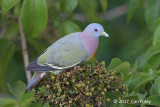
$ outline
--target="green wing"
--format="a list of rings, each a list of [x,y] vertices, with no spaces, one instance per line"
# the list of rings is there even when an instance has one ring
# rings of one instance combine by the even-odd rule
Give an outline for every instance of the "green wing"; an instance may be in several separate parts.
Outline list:
[[[46,66],[47,65],[55,69],[63,69],[72,67],[80,63],[88,58],[88,54],[86,50],[83,45],[82,45],[79,37],[80,33],[73,33],[57,41],[47,49],[45,53],[44,53],[38,58],[37,63],[42,66]]]

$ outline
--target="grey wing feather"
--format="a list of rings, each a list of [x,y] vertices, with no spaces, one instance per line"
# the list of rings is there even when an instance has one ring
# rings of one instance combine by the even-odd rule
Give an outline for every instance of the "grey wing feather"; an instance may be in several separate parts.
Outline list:
[[[49,71],[54,71],[55,69],[47,65],[45,66],[41,66],[37,63],[37,59],[36,59],[30,63],[26,69],[29,71],[36,71],[40,72]]]
[[[54,43],[42,54],[34,61],[33,62],[28,68],[32,68],[29,70],[38,71],[52,71],[57,69],[61,70],[72,67],[82,62],[88,58],[88,54],[86,50],[82,44],[79,37],[80,33],[80,32],[76,33],[73,33],[64,37],[60,39]]]
[[[89,55],[84,46],[83,46],[79,35],[81,34],[79,33],[73,33],[59,40],[54,44],[48,48],[46,53],[41,55],[38,60],[39,64],[46,64],[56,69],[62,69],[69,68],[78,64],[82,62],[87,59]]]

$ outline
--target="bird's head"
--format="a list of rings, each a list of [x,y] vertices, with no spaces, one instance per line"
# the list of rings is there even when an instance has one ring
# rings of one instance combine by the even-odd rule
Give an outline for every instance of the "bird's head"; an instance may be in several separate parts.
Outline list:
[[[88,31],[86,32],[94,38],[99,38],[99,36],[103,36],[108,37],[110,36],[105,32],[103,27],[101,27],[103,26],[97,23],[91,23],[93,24],[89,24],[86,28],[85,31]]]

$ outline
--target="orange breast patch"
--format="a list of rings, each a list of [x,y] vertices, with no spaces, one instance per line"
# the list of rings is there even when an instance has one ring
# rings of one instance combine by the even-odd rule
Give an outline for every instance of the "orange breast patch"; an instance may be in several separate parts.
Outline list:
[[[87,59],[87,61],[91,59],[95,56],[96,51],[95,49],[95,53],[94,51]]]

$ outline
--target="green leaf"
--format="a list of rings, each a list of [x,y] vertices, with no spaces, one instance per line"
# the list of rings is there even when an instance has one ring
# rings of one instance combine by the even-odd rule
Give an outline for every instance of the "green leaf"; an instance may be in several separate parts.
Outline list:
[[[10,40],[10,41],[15,40],[17,40],[18,35],[19,36],[18,32],[19,34],[19,27],[17,22],[15,21],[14,21],[8,25],[7,28],[7,29],[4,35],[5,37],[6,38]],[[15,20],[15,19],[14,18],[14,20]],[[11,20],[10,19],[10,21],[11,21]]]
[[[0,107],[17,107],[18,104],[16,100],[9,98],[4,98],[0,97]]]
[[[38,53],[40,53],[45,50],[45,47],[43,43],[42,45],[42,42],[32,39],[29,39],[28,41],[35,49]]]
[[[11,42],[10,41],[10,40],[3,38],[1,38],[0,41],[0,51],[1,49],[0,54],[1,57],[1,53],[2,55],[4,51],[9,47]]]
[[[159,69],[158,68],[160,64],[159,65],[160,59],[160,54],[156,55],[155,55],[149,58],[145,64],[144,67],[143,71],[146,72],[150,69],[154,69],[153,70]]]
[[[123,73],[126,78],[127,74],[130,72],[130,64],[127,62],[123,62],[123,63],[116,67],[115,70],[118,72]],[[123,78],[123,77],[122,76],[122,78]]]
[[[26,94],[27,93],[23,93],[20,99],[19,104],[20,102],[19,107],[27,107],[32,103],[34,94],[35,91],[33,89],[32,91]]]
[[[160,77],[158,77],[157,79],[156,77],[155,84],[155,89],[156,93],[160,96]]]
[[[138,100],[138,97],[136,96],[128,96],[123,99],[128,100],[130,101],[133,100]]]
[[[0,80],[1,78],[0,83],[0,87],[3,92],[4,92],[5,79],[5,75],[7,68],[9,62],[13,55],[15,48],[15,46],[13,45],[11,45],[7,48],[9,49],[5,49],[7,50],[1,55],[0,60]]]
[[[160,16],[160,0],[146,0],[145,13],[145,19],[148,27],[151,32],[154,32],[156,28],[156,23],[158,19]]]
[[[149,104],[146,105],[154,105],[159,106],[160,104],[160,100],[159,102],[160,96],[158,95],[153,95],[155,96],[150,96],[147,98],[145,99],[152,102]]]
[[[137,9],[141,7],[143,3],[143,0],[129,0],[128,8],[127,15],[127,24],[129,24],[130,20],[131,20]]]
[[[33,97],[28,99],[27,99],[19,104],[19,107],[27,107],[32,103],[33,99]]]
[[[149,48],[148,49],[145,53],[143,57],[142,55],[141,63],[141,66],[143,66],[147,63],[148,59],[157,54],[160,53],[160,46],[158,45],[154,45],[156,46],[153,46]],[[144,72],[146,72],[145,70]]]
[[[110,65],[107,67],[108,70],[112,70],[116,67],[122,63],[122,61],[118,58],[113,58],[111,61]]]
[[[47,24],[48,17],[47,8],[46,1],[44,0],[24,0],[20,14],[21,18],[21,20],[23,28],[24,31],[28,38],[29,37],[37,37],[45,28]]]
[[[61,6],[60,4],[61,11],[65,13],[69,13],[73,11],[76,7],[78,3],[78,1],[76,0],[61,0]]]
[[[143,94],[141,93],[137,93],[138,99],[141,100],[145,99],[146,95],[147,97],[147,92]]]
[[[64,36],[71,33],[76,32],[80,32],[81,31],[78,25],[71,21],[65,21],[64,23],[63,21],[61,28],[63,33],[63,37]]]
[[[14,14],[15,16],[19,16],[21,7],[21,3],[20,2],[15,6],[14,10]]]
[[[4,15],[12,8],[21,0],[2,0],[2,5],[1,3],[2,9],[2,14]]]
[[[153,83],[150,89],[150,95],[156,95],[156,88],[155,83]]]
[[[105,12],[108,6],[108,0],[99,0],[103,11]]]
[[[160,24],[159,24],[156,29],[153,36],[153,46],[158,45],[160,45]]]
[[[48,103],[46,103],[42,106],[45,107],[50,107]]]
[[[128,82],[131,80],[127,77],[131,77],[129,76],[128,75],[130,71],[130,64],[127,62],[123,62],[123,64],[121,60],[117,58],[113,58],[110,64],[107,68],[109,70],[115,70],[115,71],[120,73],[123,80],[129,80],[124,82]]]
[[[129,85],[129,90],[135,90],[139,88],[140,86],[144,85],[150,81],[154,79],[155,78],[151,75],[147,73],[136,73],[138,74],[134,75],[133,79]]]
[[[100,19],[97,14],[98,6],[98,0],[78,0],[79,5],[80,7],[87,16],[89,20],[89,21],[94,22],[100,21],[98,20]]]
[[[24,92],[26,87],[26,85],[21,81],[16,81],[16,83],[11,87],[8,83],[7,85],[10,92],[10,93],[16,97],[19,102],[20,98]]]

